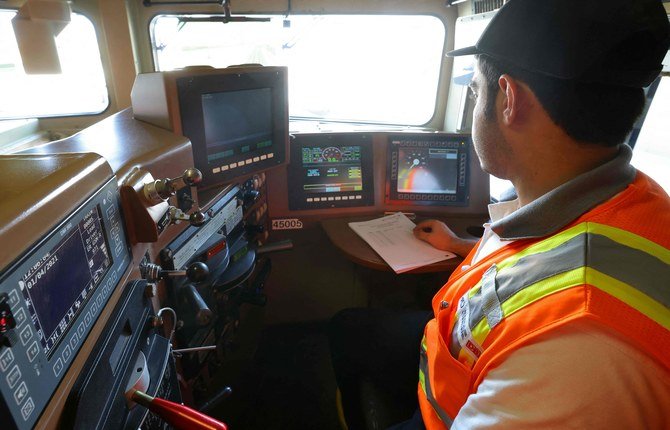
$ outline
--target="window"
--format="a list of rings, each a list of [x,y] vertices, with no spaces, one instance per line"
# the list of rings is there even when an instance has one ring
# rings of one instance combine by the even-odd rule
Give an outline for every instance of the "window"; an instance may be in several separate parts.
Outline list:
[[[156,68],[163,71],[193,65],[208,65],[221,68],[236,64],[255,63],[271,66],[287,66],[289,71],[289,111],[292,118],[417,126],[430,122],[435,110],[439,74],[442,63],[445,29],[441,20],[431,16],[355,15],[306,15],[269,17],[271,22],[193,22],[188,20],[206,16],[160,15],[153,20],[151,30]]]
[[[73,12],[71,21],[56,38],[56,42],[63,73],[59,75],[28,75],[24,72],[11,21],[17,12],[10,10],[0,10],[0,95],[0,119],[59,116],[100,113],[107,108],[109,101],[105,79],[94,27],[90,21],[82,15]]]
[[[667,120],[670,116],[670,76],[662,76],[652,100],[633,150],[633,156],[631,164],[651,177],[670,193],[670,157],[670,147],[668,143],[670,139],[670,125]]]

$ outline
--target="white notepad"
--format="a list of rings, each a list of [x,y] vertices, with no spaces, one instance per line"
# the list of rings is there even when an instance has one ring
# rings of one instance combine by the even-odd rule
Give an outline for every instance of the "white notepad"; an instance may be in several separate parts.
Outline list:
[[[348,223],[350,227],[377,252],[384,261],[397,273],[403,273],[419,267],[456,257],[453,253],[436,249],[429,244],[416,238],[413,234],[415,224],[402,213],[398,213],[369,221]]]

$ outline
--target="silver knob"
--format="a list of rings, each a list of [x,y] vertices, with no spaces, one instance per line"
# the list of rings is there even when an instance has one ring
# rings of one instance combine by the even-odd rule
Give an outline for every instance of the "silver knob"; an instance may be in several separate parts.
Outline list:
[[[181,177],[184,183],[189,186],[194,186],[201,182],[203,177],[201,172],[195,168],[186,169]]]
[[[174,196],[179,188],[178,183],[180,179],[186,186],[192,186],[196,185],[202,181],[202,174],[197,168],[187,168],[181,176],[172,179],[168,178],[156,180],[155,181],[144,185],[144,195],[152,203],[157,204]]]

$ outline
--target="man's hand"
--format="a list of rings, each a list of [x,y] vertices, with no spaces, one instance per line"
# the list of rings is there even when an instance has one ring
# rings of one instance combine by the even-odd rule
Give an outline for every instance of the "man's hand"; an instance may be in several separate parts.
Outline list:
[[[418,224],[413,231],[415,237],[428,243],[434,247],[441,250],[452,252],[464,258],[472,249],[476,243],[476,240],[463,239],[458,236],[442,222],[435,220],[426,220]]]

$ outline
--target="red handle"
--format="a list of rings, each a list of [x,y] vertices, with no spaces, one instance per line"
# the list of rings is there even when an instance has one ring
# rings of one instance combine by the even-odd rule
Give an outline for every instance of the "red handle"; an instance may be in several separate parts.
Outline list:
[[[135,391],[132,396],[133,401],[134,401],[155,413],[168,423],[178,430],[227,430],[227,425],[186,406],[159,398],[152,397],[140,391]]]

